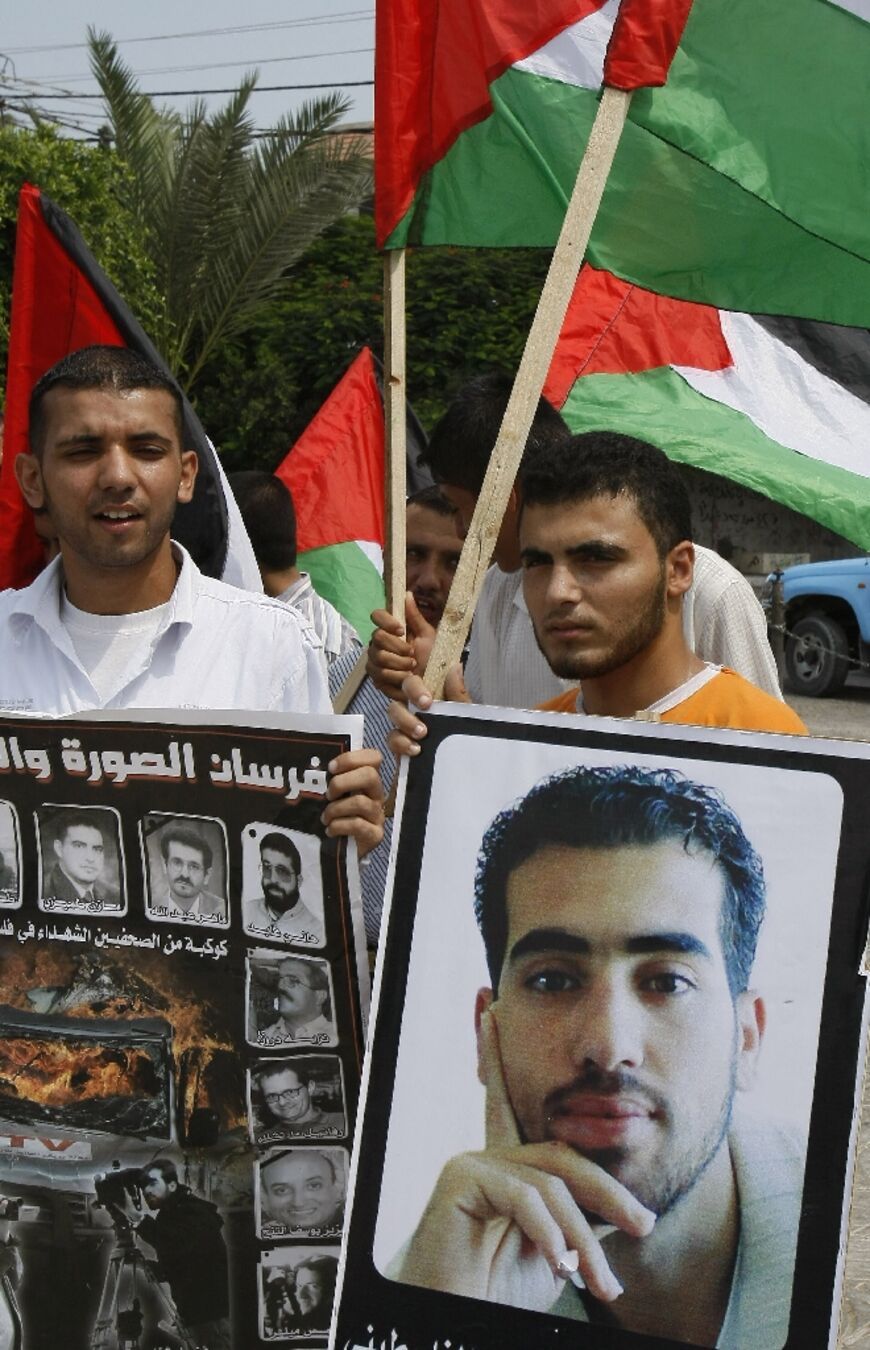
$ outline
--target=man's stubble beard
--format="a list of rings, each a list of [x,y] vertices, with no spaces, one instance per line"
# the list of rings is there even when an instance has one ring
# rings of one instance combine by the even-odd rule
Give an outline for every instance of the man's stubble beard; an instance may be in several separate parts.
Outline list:
[[[554,674],[559,678],[582,681],[607,675],[625,665],[653,642],[661,633],[667,613],[664,580],[664,564],[662,564],[656,586],[650,592],[644,607],[634,623],[614,635],[613,646],[606,652],[593,657],[581,653],[569,653],[552,658],[533,623],[533,630],[538,647]]]
[[[695,1147],[682,1149],[673,1159],[657,1156],[648,1162],[645,1174],[636,1178],[630,1174],[629,1151],[621,1148],[575,1151],[595,1164],[626,1186],[638,1201],[660,1218],[669,1212],[690,1193],[719,1152],[730,1126],[736,1089],[737,1061],[737,1030],[736,1024],[727,1086],[718,1116]],[[551,1102],[554,1106],[560,1097],[570,1095],[579,1090],[630,1091],[638,1085],[631,1074],[617,1072],[609,1075],[593,1069],[566,1089],[553,1094]],[[667,1154],[668,1140],[665,1136],[657,1153]],[[666,1121],[672,1122],[672,1113],[666,1109]],[[674,1126],[666,1124],[663,1128],[666,1132]]]

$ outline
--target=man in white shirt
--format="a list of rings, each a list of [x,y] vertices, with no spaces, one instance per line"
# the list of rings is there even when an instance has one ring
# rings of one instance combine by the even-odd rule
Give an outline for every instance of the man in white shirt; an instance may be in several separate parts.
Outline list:
[[[176,504],[190,500],[198,466],[195,452],[183,449],[181,398],[174,384],[130,349],[114,347],[90,347],[70,355],[45,374],[33,389],[30,408],[30,453],[17,457],[16,475],[29,507],[46,510],[59,539],[60,555],[27,589],[0,593],[0,712],[58,716],[97,709],[197,708],[298,713],[331,711],[318,638],[286,607],[203,576],[169,534]],[[329,835],[353,835],[364,852],[378,842],[382,833],[381,790],[375,753],[358,750],[333,760],[324,821]]]
[[[229,483],[240,510],[259,568],[265,594],[297,610],[315,630],[322,642],[328,666],[350,651],[358,653],[362,645],[355,630],[332,604],[317,593],[308,573],[300,571],[297,565],[297,531],[295,510],[291,493],[282,480],[264,470],[243,470],[229,475]]]
[[[474,616],[465,675],[467,689],[474,701],[501,706],[531,708],[559,695],[568,686],[553,674],[538,647],[523,597],[518,536],[518,492],[513,488],[493,553],[494,565],[487,574]],[[695,544],[695,574],[683,606],[683,630],[688,645],[701,659],[729,667],[760,688],[781,699],[764,613],[747,580],[714,551]],[[457,509],[463,533],[469,526],[513,383],[508,376],[495,373],[478,377],[465,384],[433,431],[423,457],[445,494]],[[407,654],[401,624],[380,615],[381,628],[374,634],[368,670],[384,692],[397,697],[408,668],[396,669],[398,654]],[[526,461],[570,434],[560,414],[542,397],[525,448]],[[424,659],[430,647],[423,645]]]

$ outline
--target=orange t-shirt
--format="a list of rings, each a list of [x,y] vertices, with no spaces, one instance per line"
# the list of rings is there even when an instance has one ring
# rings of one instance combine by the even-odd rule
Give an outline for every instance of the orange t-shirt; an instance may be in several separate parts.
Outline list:
[[[665,723],[732,728],[750,731],[781,732],[792,734],[808,734],[807,729],[799,717],[784,703],[758,688],[730,669],[724,668],[700,688],[673,707],[656,716],[656,720]],[[540,706],[538,710],[575,713],[579,688],[573,688]]]

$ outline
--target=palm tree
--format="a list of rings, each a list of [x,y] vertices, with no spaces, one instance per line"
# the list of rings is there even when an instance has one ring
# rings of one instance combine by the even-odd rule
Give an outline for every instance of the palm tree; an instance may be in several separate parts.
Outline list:
[[[200,99],[183,115],[158,107],[144,94],[107,33],[88,30],[92,69],[104,96],[115,148],[130,170],[135,211],[141,221],[165,306],[161,330],[152,334],[158,348],[189,389],[218,343],[243,331],[279,291],[285,271],[329,224],[360,203],[371,191],[371,160],[359,148],[355,137],[334,132],[349,103],[336,93],[310,102],[260,136],[247,107],[257,76],[249,73],[225,106],[210,115]]]

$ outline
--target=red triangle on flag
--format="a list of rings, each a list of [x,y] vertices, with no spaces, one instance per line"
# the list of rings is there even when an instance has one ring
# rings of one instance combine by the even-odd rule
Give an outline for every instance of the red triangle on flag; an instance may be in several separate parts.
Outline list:
[[[384,488],[385,440],[383,406],[371,349],[364,347],[274,473],[292,490],[297,520],[297,546],[300,553],[352,540],[384,544]]]
[[[715,307],[661,296],[620,279],[584,263],[566,313],[543,392],[548,401],[561,408],[576,380],[583,375],[634,373],[670,365],[716,370],[731,366],[732,359],[722,331],[719,312]]]

